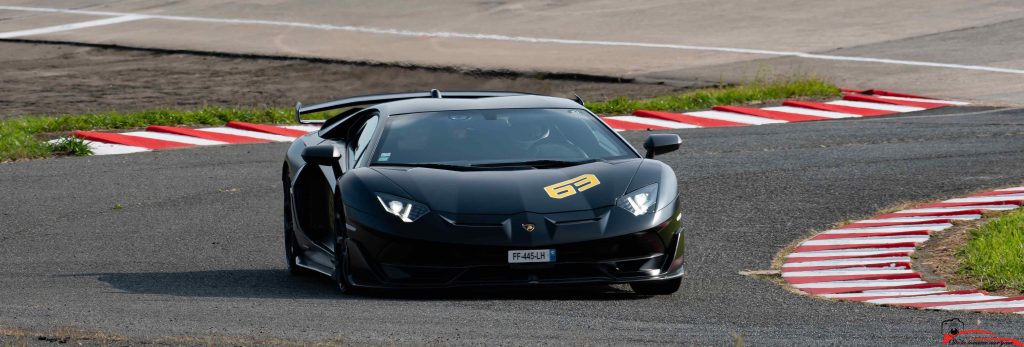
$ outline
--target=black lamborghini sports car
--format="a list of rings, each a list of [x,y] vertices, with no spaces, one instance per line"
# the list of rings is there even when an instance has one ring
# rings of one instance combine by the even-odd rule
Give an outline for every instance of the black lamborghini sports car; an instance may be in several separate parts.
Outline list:
[[[337,114],[325,121],[319,131],[298,138],[289,148],[282,171],[286,259],[291,273],[316,272],[331,276],[343,292],[376,288],[430,288],[591,283],[627,283],[639,294],[671,294],[679,288],[683,271],[684,236],[681,229],[676,175],[669,166],[651,158],[655,155],[678,149],[682,140],[675,134],[651,134],[644,144],[646,154],[641,155],[578,100],[508,92],[431,92],[360,96],[309,106],[297,105],[297,116],[304,124],[303,115],[328,111]]]

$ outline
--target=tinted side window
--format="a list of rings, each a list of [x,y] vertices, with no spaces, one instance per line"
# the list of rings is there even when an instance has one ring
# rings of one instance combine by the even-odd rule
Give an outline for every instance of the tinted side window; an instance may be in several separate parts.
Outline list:
[[[358,162],[369,143],[379,123],[379,115],[375,115],[366,120],[366,121],[361,127],[361,129],[355,134],[356,141],[350,143],[352,147],[353,160],[352,163]]]

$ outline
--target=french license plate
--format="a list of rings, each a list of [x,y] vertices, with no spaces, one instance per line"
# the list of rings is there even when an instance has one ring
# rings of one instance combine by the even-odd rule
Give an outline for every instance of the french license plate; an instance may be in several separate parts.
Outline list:
[[[553,249],[543,249],[539,250],[512,250],[508,251],[508,263],[537,263],[554,262],[556,258],[556,251]]]

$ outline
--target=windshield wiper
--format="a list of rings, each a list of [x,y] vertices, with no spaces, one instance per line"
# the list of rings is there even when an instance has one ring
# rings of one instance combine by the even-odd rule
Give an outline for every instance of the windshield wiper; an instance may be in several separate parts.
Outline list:
[[[600,161],[604,161],[600,159],[588,159],[586,160],[574,161],[552,160],[533,160],[529,161],[507,162],[473,164],[470,165],[474,167],[483,167],[487,168],[500,167],[509,167],[528,166],[538,168],[545,167],[567,167]]]
[[[433,163],[383,163],[379,162],[371,164],[374,166],[385,166],[408,167],[415,167],[432,168],[437,169],[458,171],[473,170],[477,168],[469,166],[449,164]]]

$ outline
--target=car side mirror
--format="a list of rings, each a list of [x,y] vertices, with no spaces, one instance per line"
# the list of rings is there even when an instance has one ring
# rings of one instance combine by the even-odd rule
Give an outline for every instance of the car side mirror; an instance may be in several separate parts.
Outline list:
[[[654,158],[654,156],[674,151],[679,149],[682,141],[680,137],[676,134],[651,134],[646,140],[643,145],[646,151],[646,158]]]
[[[328,165],[333,166],[338,165],[342,157],[343,150],[340,146],[330,145],[317,145],[304,148],[300,156],[308,163],[316,165]]]

